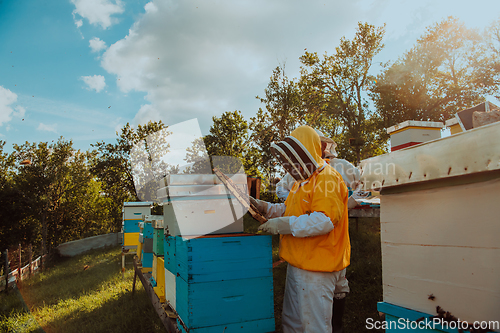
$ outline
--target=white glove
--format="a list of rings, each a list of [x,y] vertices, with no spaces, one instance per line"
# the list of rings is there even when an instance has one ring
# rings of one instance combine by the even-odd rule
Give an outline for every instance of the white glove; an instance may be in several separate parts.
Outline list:
[[[249,197],[251,202],[262,214],[264,216],[268,219],[271,218],[283,216],[286,209],[286,205],[284,203],[280,203],[276,204]]]
[[[288,217],[281,217],[273,218],[269,220],[260,226],[258,229],[259,230],[273,234],[290,234],[292,233],[290,225],[290,216],[286,216]]]
[[[257,199],[254,198],[250,196],[250,201],[259,211],[259,212],[265,216],[267,215],[268,207],[268,202]]]
[[[350,196],[348,199],[348,210],[349,210],[357,206],[358,206],[358,202],[352,197],[354,196]]]

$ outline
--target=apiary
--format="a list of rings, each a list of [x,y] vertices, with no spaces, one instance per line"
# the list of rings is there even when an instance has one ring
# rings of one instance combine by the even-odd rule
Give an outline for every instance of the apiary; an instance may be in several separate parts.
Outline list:
[[[500,248],[497,243],[500,232],[500,206],[497,202],[497,195],[500,191],[500,123],[497,122],[440,139],[368,159],[361,162],[362,175],[361,179],[366,189],[381,189],[380,201],[381,205],[380,224],[382,255],[383,300],[378,306],[380,312],[386,313],[386,319],[393,322],[402,318],[414,321],[419,318],[437,315],[437,305],[443,311],[449,312],[456,318],[465,323],[498,321],[500,317]],[[432,327],[432,332],[447,331],[439,327]]]
[[[194,238],[187,238],[179,236],[166,236],[165,247],[165,262],[166,298],[179,315],[178,328],[183,332],[221,332],[225,331],[252,332],[274,332],[274,312],[271,235],[228,234],[226,235],[211,235]],[[175,294],[169,288],[167,273],[175,280]]]
[[[193,236],[211,234],[238,233],[243,231],[243,216],[246,212],[244,208],[235,197],[230,194],[218,178],[212,174],[177,174],[167,176],[160,181],[160,187],[157,194],[158,199],[163,203],[165,233],[173,236],[182,235],[188,235]],[[247,193],[247,178],[245,174],[228,175],[243,192]]]
[[[390,133],[391,151],[395,151],[404,148],[430,141],[441,137],[441,128],[443,128],[443,123],[439,122],[421,121],[406,121],[386,129],[389,135]]]

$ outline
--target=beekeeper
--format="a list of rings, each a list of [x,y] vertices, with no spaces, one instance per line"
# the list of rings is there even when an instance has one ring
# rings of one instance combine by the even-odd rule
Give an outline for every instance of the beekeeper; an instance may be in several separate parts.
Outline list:
[[[356,199],[363,199],[369,194],[361,190],[360,181],[360,170],[344,159],[337,158],[338,155],[336,149],[337,145],[332,139],[327,137],[319,130],[315,129],[318,134],[321,141],[321,157],[335,169],[342,177],[347,187],[353,189],[353,195],[349,197],[347,204],[349,210],[359,205]],[[333,328],[333,333],[339,333],[343,332],[343,317],[345,306],[345,299],[349,291],[349,283],[346,277],[346,269],[344,269],[335,287],[335,292],[333,306],[333,318],[332,322]],[[281,201],[285,201],[295,181],[295,180],[288,172],[276,185],[276,194]]]
[[[280,234],[280,257],[288,263],[282,319],[284,332],[310,332],[332,332],[332,310],[335,287],[337,282],[341,277],[341,272],[350,264],[350,244],[348,232],[348,214],[347,209],[348,191],[340,174],[322,159],[321,139],[314,129],[308,126],[300,126],[282,141],[271,145],[271,151],[291,176],[296,180],[285,202],[280,204],[273,204],[251,198],[252,202],[269,220],[258,229],[275,234]]]

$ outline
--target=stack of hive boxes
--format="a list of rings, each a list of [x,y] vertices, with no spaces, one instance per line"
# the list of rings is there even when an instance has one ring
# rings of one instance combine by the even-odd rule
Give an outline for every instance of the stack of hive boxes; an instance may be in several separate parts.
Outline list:
[[[242,217],[245,212],[241,204],[228,193],[215,175],[170,175],[163,180],[164,188],[159,190],[159,194],[163,194],[164,222],[164,235],[165,298],[168,303],[178,314],[178,328],[183,332],[195,333],[232,331],[245,332],[274,332],[274,315],[271,236],[244,234]],[[246,174],[229,175],[241,190],[246,192]]]
[[[154,290],[156,294],[159,298],[160,302],[165,302],[165,288],[164,265],[164,229],[163,216],[156,216],[152,219],[153,235],[153,252],[152,283]]]
[[[153,242],[154,230],[152,225],[153,221],[157,218],[164,218],[160,215],[144,215],[144,228],[142,234],[142,238],[143,242],[141,255],[142,261],[142,269],[143,273],[148,273],[152,272],[154,255],[153,250]]]
[[[126,249],[131,250],[135,252],[139,243],[139,236],[140,232],[139,223],[143,221],[142,218],[143,215],[149,215],[151,212],[152,202],[125,202],[122,211],[123,216],[122,229],[123,237],[122,242],[122,246]]]
[[[381,211],[380,226],[382,261],[383,303],[378,303],[378,311],[385,313],[387,332],[447,332],[472,331],[464,327],[466,322],[486,330],[487,325],[493,331],[499,331],[498,322],[500,315],[500,286],[498,278],[500,274],[500,249],[498,245],[500,206],[496,197],[500,191],[500,123],[494,123],[402,150],[362,160],[360,167],[363,171],[362,181],[368,189],[381,188]],[[438,305],[446,315],[437,312]]]

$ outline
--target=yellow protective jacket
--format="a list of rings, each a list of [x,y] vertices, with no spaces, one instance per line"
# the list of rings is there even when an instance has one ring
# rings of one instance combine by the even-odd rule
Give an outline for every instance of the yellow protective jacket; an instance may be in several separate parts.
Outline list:
[[[280,242],[280,257],[292,265],[305,270],[329,272],[342,270],[350,264],[350,243],[348,231],[348,211],[347,206],[348,190],[340,174],[323,160],[321,158],[321,146],[320,139],[316,132],[310,126],[301,126],[292,132],[291,136],[297,138],[309,152],[320,166],[313,175],[304,181],[296,181],[285,203],[286,207],[284,216],[299,216],[316,212],[322,212],[330,219],[334,226],[333,230],[326,234],[312,237],[295,237],[291,234],[281,235]]]

